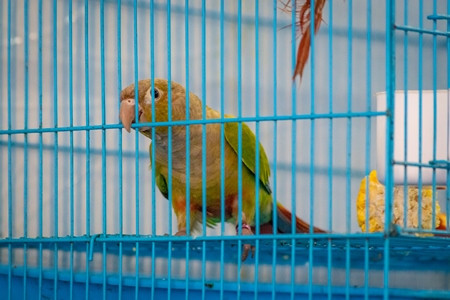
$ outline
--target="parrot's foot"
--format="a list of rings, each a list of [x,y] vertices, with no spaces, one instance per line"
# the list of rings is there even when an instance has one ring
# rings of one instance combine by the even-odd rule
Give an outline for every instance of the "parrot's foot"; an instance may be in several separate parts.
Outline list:
[[[186,236],[187,234],[186,229],[181,229],[173,236]]]
[[[252,258],[254,257],[255,253],[255,246],[253,246],[249,244],[244,244],[243,247],[243,251],[241,259],[242,263],[243,262],[247,259],[250,249],[252,252]],[[250,226],[244,223],[242,225],[242,235],[253,235],[252,231]],[[238,225],[237,227],[236,225],[236,233],[238,234]]]

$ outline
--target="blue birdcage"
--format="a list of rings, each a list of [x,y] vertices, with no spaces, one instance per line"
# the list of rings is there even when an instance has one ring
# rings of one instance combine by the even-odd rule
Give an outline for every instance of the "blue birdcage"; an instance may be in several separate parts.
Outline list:
[[[0,299],[78,299],[82,298],[191,299],[229,299],[251,297],[258,299],[348,299],[450,299],[450,232],[446,227],[450,205],[449,183],[450,17],[450,1],[368,1],[296,0],[249,1],[69,0],[61,1],[25,0],[0,3],[1,29],[0,118]],[[187,175],[184,191],[173,191],[174,158],[173,129],[182,128],[187,136],[196,128],[202,128],[201,142],[185,142],[185,171],[206,170],[209,142],[206,130],[216,123],[220,131],[220,183],[217,189],[218,209],[216,225],[209,227],[206,218],[213,214],[204,204],[199,210],[202,221],[195,232],[188,224],[186,236],[175,236],[179,224],[172,208],[176,192],[185,195],[184,211],[191,205],[191,185],[198,184],[205,205],[209,175],[203,171],[199,183]],[[217,118],[194,118],[158,120],[135,120],[128,134],[119,118],[122,90],[146,78],[153,87],[157,78],[179,84],[202,100],[201,115],[206,116],[207,106],[217,111]],[[242,235],[245,226],[242,213],[247,187],[241,173],[252,168],[242,162],[237,169],[236,221],[226,223],[225,151],[226,127],[236,123],[236,154],[239,162],[245,160],[247,139],[245,123],[253,133],[255,183],[261,180],[265,152],[271,171],[270,182],[263,190],[254,187],[258,206],[260,193],[272,194],[272,214],[257,209],[250,235]],[[157,150],[147,148],[158,136],[157,128],[168,129],[167,190],[163,192],[155,168]],[[266,213],[273,228],[282,221],[276,213],[278,202],[291,212],[311,225],[305,232],[295,232],[295,224],[282,233],[275,229],[263,230],[259,216]],[[255,254],[242,261],[243,245],[254,246]],[[195,147],[201,150],[201,165],[188,154]],[[151,88],[147,102],[155,108],[157,95]],[[172,104],[177,94],[168,91],[168,104]],[[140,101],[135,88],[129,101]],[[183,96],[180,101],[190,106],[191,98]],[[134,119],[140,113],[134,105]],[[314,225],[325,232],[313,232]],[[187,225],[193,215],[186,213]]]

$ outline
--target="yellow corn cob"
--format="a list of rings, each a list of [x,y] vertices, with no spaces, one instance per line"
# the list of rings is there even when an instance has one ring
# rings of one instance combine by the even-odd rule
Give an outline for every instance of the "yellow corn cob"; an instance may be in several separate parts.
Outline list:
[[[384,230],[385,212],[385,187],[378,181],[376,171],[374,170],[368,175],[369,181],[369,232],[378,232]],[[414,186],[408,187],[407,204],[407,228],[418,228],[418,199],[419,192],[418,187]],[[393,203],[393,216],[392,223],[404,226],[404,186],[394,186]],[[428,187],[424,187],[422,190],[422,229],[431,229],[432,223],[432,190]],[[358,223],[363,232],[367,232],[366,227],[366,176],[361,183],[356,203]],[[440,226],[440,206],[436,200],[435,215],[436,220],[435,222],[436,228]]]

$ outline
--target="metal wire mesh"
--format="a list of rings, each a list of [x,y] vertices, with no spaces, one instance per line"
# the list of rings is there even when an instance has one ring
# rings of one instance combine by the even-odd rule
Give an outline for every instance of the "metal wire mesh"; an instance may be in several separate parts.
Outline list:
[[[0,6],[1,25],[0,120],[0,197],[0,298],[160,298],[229,298],[252,297],[260,299],[297,298],[380,298],[449,297],[450,241],[443,236],[415,236],[419,234],[444,234],[436,229],[437,202],[442,212],[450,212],[448,188],[449,135],[448,108],[450,81],[449,1],[328,1],[324,7],[322,27],[311,39],[310,56],[301,80],[292,81],[298,45],[295,10],[285,13],[279,1],[125,1],[4,1]],[[127,135],[118,119],[121,89],[144,78],[174,80],[196,95],[207,105],[220,113],[221,119],[177,121],[150,126],[186,126],[187,133],[195,125],[221,124],[221,143],[224,144],[225,113],[234,115],[239,124],[237,156],[242,159],[242,121],[250,127],[265,150],[271,167],[270,184],[275,205],[277,201],[311,224],[324,229],[329,233],[259,234],[259,213],[256,209],[256,230],[253,236],[236,236],[235,225],[222,221],[214,228],[207,228],[205,223],[189,237],[175,237],[177,226],[170,191],[167,202],[155,184],[155,168],[151,168],[148,147],[151,141],[136,130]],[[382,184],[386,186],[384,224],[398,223],[375,233],[360,232],[355,207],[362,179],[375,169],[381,174]],[[432,189],[431,230],[420,223],[414,228],[396,220],[394,187]],[[256,256],[241,263],[242,244],[249,242],[256,246]],[[242,211],[242,177],[239,178],[238,205]],[[201,166],[191,165],[187,154],[187,169],[205,168],[206,152]],[[385,92],[385,106],[380,106],[379,92]],[[414,117],[408,116],[408,107],[418,109]],[[256,175],[261,164],[257,151]],[[202,145],[207,149],[208,141],[203,134]],[[201,188],[205,190],[207,179],[204,174]],[[291,5],[303,5],[303,1],[291,1]],[[426,211],[418,209],[418,221]],[[422,154],[431,150],[431,160]],[[149,124],[133,124],[136,129]],[[418,203],[425,201],[419,192]],[[407,144],[417,137],[416,145]],[[409,91],[417,93],[417,102]],[[427,128],[422,120],[431,120]],[[186,189],[187,207],[190,192]]]

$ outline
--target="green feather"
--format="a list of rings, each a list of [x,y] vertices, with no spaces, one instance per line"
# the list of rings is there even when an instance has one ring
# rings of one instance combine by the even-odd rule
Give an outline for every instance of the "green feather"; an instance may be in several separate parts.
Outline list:
[[[157,168],[155,171],[155,182],[160,191],[167,200],[169,191],[168,189],[167,182],[163,175],[161,175]],[[150,165],[151,167],[152,157],[152,145],[151,143],[149,147],[150,161]]]
[[[206,222],[206,226],[209,228],[213,228],[220,222],[220,218],[216,217],[207,217]]]
[[[168,188],[166,180],[161,174],[157,174],[156,177],[156,184],[163,195],[167,200],[168,198]]]
[[[242,122],[242,160],[246,167],[250,170],[256,175],[256,136],[246,124]],[[269,162],[265,152],[261,144],[259,144],[259,158],[260,166],[259,165],[260,172],[260,180],[263,186],[270,195],[271,193],[270,184],[269,186],[270,169]],[[225,132],[225,137],[230,146],[233,148],[236,153],[238,153],[238,134],[239,126],[237,122],[228,122],[224,124]],[[225,115],[226,118],[233,118],[233,116],[229,115]]]

